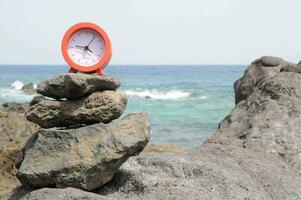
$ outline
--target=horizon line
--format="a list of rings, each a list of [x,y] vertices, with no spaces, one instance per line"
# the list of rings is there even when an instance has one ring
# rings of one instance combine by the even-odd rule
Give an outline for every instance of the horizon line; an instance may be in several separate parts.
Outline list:
[[[110,66],[245,66],[250,64],[110,64],[112,65],[107,65]],[[0,66],[69,66],[66,64],[0,64]]]

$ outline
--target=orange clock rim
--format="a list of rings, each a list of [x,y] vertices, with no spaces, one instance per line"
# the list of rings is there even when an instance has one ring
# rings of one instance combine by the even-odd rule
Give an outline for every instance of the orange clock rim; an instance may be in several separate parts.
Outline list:
[[[88,22],[83,22],[76,24],[69,28],[65,34],[62,41],[61,46],[61,50],[64,58],[68,65],[72,68],[79,71],[84,72],[91,72],[96,71],[96,70],[105,68],[106,66],[109,62],[111,58],[112,52],[111,43],[109,38],[107,34],[102,28],[95,24]],[[104,53],[99,62],[94,65],[90,66],[86,66],[84,67],[75,63],[70,57],[68,54],[68,47],[69,41],[73,34],[82,29],[90,29],[99,33],[102,38],[104,42]]]

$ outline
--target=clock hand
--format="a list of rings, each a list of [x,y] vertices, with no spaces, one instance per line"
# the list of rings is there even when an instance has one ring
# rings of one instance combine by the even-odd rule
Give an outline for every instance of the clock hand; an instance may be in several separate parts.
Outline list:
[[[95,35],[92,40],[91,40],[87,46],[88,47],[93,41],[96,37]]]
[[[83,46],[75,45],[76,48],[85,49],[85,47]]]
[[[94,53],[88,48],[90,47],[86,46],[84,47],[84,51],[91,51],[89,52]]]
[[[92,53],[94,53],[89,49],[88,45],[85,49]]]

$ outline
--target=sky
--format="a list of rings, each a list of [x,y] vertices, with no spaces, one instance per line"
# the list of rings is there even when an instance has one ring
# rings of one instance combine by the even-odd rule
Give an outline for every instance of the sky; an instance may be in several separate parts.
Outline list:
[[[75,23],[86,21],[95,23],[105,29],[111,40],[113,48],[113,56],[110,64],[118,65],[141,64],[145,65],[160,64],[177,64],[181,65],[192,64],[247,64],[264,55],[278,56],[293,62],[301,61],[301,28],[300,24],[301,14],[300,10],[301,0],[167,0],[42,0],[0,0],[0,64],[65,64],[60,48],[62,38],[66,30]]]

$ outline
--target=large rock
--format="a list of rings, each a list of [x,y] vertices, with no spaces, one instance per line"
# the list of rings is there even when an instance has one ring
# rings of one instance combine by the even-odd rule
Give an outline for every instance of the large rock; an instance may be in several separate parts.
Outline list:
[[[95,92],[86,97],[74,100],[56,101],[48,100],[40,102],[32,106],[27,110],[26,115],[27,119],[35,123],[44,128],[59,127],[69,127],[74,125],[83,124],[88,124],[88,125],[102,122],[107,123],[111,121],[120,117],[124,110],[126,106],[127,102],[127,97],[125,93],[121,91],[115,91],[108,90],[100,92]]]
[[[149,120],[146,114],[139,113],[129,115],[121,120],[115,121],[109,124],[96,124],[81,128],[75,129],[60,130],[56,129],[41,129],[29,139],[24,149],[24,159],[18,171],[17,176],[23,185],[38,187],[45,187],[49,186],[62,187],[72,187],[79,188],[90,191],[103,185],[111,180],[116,170],[131,156],[138,155],[149,141],[150,127]]]
[[[24,189],[15,192],[9,199],[10,200],[109,200],[109,198],[103,196],[73,188],[66,188],[62,189],[52,188],[45,188],[37,190],[31,191]]]
[[[149,200],[164,199],[219,200],[265,199],[269,200],[298,199],[301,194],[301,180],[289,166],[278,156],[241,148],[236,146],[227,146],[219,144],[206,144],[198,150],[188,153],[144,153],[129,159],[116,174],[111,182],[99,190],[98,193],[115,199],[151,199]]]
[[[282,68],[281,71],[291,72],[300,73],[301,73],[301,63],[300,63],[296,65],[288,65]]]
[[[227,200],[256,199],[279,200],[288,199],[299,200],[301,196],[300,152],[301,144],[300,138],[301,104],[301,74],[292,72],[280,72],[269,78],[265,78],[253,85],[252,92],[243,100],[238,103],[229,115],[220,124],[216,134],[209,138],[198,150],[178,153],[143,153],[127,160],[115,174],[112,180],[101,188],[93,191],[113,199],[207,199]],[[261,61],[264,65],[275,66],[276,60]]]
[[[43,95],[37,95],[39,96],[35,96],[30,103],[30,106],[32,106],[38,103],[43,101],[48,100],[47,97],[41,96]]]
[[[189,149],[185,149],[185,148],[178,145],[172,144],[150,144],[145,147],[144,152],[166,152],[181,153],[185,153],[189,151]]]
[[[23,114],[28,108],[28,104],[24,103],[26,104],[17,103],[13,102],[9,102],[11,103],[6,103],[2,104],[2,107],[8,112],[21,113]]]
[[[20,89],[25,93],[30,94],[35,94],[36,93],[36,89],[34,87],[33,83],[30,83],[25,85]]]
[[[297,174],[301,175],[301,102],[301,74],[289,72],[281,72],[272,78],[259,83],[252,94],[245,100],[239,103],[227,117],[222,121],[216,134],[212,137],[207,142],[221,143],[225,145],[236,145],[244,148],[278,155],[290,165],[295,170]]]
[[[301,193],[301,103],[301,74],[289,72],[281,72],[270,79],[266,79],[257,84],[252,93],[244,100],[240,102],[219,126],[217,133],[206,141],[198,150],[181,154],[167,153],[145,153],[129,159],[116,174],[113,180],[98,191],[101,194],[117,199],[186,199],[216,199],[220,200],[263,199],[281,200],[286,199],[301,199]]]
[[[15,176],[16,172],[16,168],[14,166],[17,159],[21,154],[21,150],[25,143],[28,138],[32,133],[37,132],[38,126],[31,122],[27,121],[24,115],[24,110],[29,106],[24,104],[15,104],[11,103],[7,104],[3,107],[0,106],[0,110],[6,113],[5,117],[0,117],[0,180],[0,199],[7,199],[7,196],[12,192],[10,191],[21,184]]]
[[[268,79],[274,76],[279,73],[282,68],[290,68],[295,66],[295,64],[290,63],[280,58],[267,56],[263,56],[262,58],[256,60],[248,67],[244,73],[244,76],[235,82],[234,86],[235,92],[235,102],[236,104],[245,99],[253,92],[253,90],[257,84],[259,82],[264,79]]]
[[[68,73],[66,74],[60,75],[42,82],[37,86],[37,92],[45,96],[51,97],[56,99],[65,98],[73,99],[88,95],[96,91],[111,90],[116,90],[120,85],[120,81],[117,79],[106,75],[102,76],[91,74]]]

